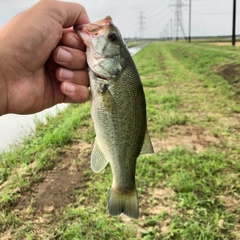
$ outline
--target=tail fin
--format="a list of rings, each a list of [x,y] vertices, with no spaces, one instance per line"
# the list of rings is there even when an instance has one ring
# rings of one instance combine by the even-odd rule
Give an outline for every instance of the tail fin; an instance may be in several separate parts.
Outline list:
[[[110,215],[115,216],[119,215],[122,213],[123,213],[129,217],[137,219],[138,217],[139,219],[139,214],[138,199],[137,192],[136,188],[133,192],[127,193],[121,193],[116,191],[112,188],[111,188],[109,193],[108,206],[109,207],[107,207],[110,214]]]

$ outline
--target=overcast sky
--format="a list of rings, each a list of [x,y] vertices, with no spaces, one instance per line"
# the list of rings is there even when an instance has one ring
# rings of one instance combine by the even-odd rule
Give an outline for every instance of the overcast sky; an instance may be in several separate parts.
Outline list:
[[[176,35],[176,25],[175,21],[176,11],[176,3],[179,2],[186,5],[179,9],[179,13],[182,13],[182,18],[180,14],[179,15],[186,35],[188,36],[189,4],[189,0],[75,0],[71,0],[71,2],[77,2],[85,6],[91,21],[99,20],[108,15],[112,17],[115,24],[121,30],[123,37],[138,37],[142,35],[145,37],[160,37],[165,31],[165,34],[171,34],[171,28],[174,36]],[[232,22],[233,0],[192,0],[192,35],[194,36],[198,35],[202,36],[215,35],[231,35],[232,31]],[[36,0],[0,0],[0,27],[7,23],[14,15],[30,7],[38,1]],[[237,25],[236,30],[237,34],[240,34],[240,18],[238,17],[240,14],[240,1],[237,2]],[[142,30],[141,32],[140,15],[142,14]],[[179,24],[179,35],[181,35],[181,27]]]

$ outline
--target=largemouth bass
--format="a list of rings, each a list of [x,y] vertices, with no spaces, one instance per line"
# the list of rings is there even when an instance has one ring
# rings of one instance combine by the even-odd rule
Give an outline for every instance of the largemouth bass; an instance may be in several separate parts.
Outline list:
[[[83,40],[87,47],[86,53],[88,65],[90,82],[91,98],[91,114],[93,119],[96,136],[91,156],[91,167],[94,172],[99,172],[104,169],[109,161],[113,176],[112,186],[109,193],[108,204],[107,208],[110,214],[114,216],[118,215],[122,213],[132,218],[139,218],[139,210],[137,193],[135,181],[135,175],[136,163],[138,156],[142,153],[153,153],[153,148],[149,136],[147,128],[145,96],[140,78],[134,62],[125,44],[117,27],[114,25],[110,16],[109,16],[100,21],[79,26],[74,29]]]

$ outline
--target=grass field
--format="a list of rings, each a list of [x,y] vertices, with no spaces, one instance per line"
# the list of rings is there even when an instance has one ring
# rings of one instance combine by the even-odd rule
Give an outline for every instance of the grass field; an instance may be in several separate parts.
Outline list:
[[[166,239],[201,240],[240,239],[240,78],[240,50],[236,48],[199,44],[155,42],[147,46],[134,57],[144,85],[147,102],[148,124],[150,133],[155,150],[155,154],[139,156],[136,175],[141,215],[140,220],[131,220],[125,216],[115,217],[109,216],[106,210],[108,192],[111,185],[111,173],[109,165],[103,172],[96,174],[91,171],[89,159],[94,138],[94,132],[88,104],[70,106],[55,118],[49,118],[47,124],[38,123],[36,133],[24,141],[23,145],[16,149],[0,155],[0,239],[115,239]]]

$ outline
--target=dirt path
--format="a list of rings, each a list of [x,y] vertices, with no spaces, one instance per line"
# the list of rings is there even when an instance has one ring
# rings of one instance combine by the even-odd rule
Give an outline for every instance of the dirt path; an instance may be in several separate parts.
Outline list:
[[[223,46],[231,46],[232,44],[232,42],[217,42],[213,43],[206,43],[209,44]],[[236,42],[235,45],[236,47],[240,47],[240,42]]]

